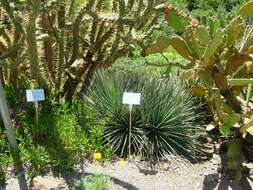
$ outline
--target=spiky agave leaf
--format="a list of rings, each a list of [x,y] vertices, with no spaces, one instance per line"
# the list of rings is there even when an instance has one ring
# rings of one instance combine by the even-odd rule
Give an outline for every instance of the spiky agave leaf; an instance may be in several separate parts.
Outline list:
[[[88,93],[87,98],[92,106],[104,116],[108,119],[104,128],[104,134],[105,142],[113,148],[115,152],[122,156],[126,156],[128,151],[129,117],[129,112],[126,106],[121,103],[124,91],[141,92],[142,96],[141,105],[134,107],[132,125],[132,153],[140,153],[148,159],[157,162],[159,158],[164,157],[170,154],[183,157],[192,160],[196,158],[196,154],[201,152],[201,148],[197,141],[197,137],[201,131],[197,122],[202,114],[197,112],[198,107],[190,93],[182,83],[174,79],[163,80],[159,80],[155,78],[149,78],[135,74],[112,73],[106,72],[98,72]]]
[[[115,152],[121,156],[126,156],[128,152],[129,128],[129,112],[126,106],[122,105],[122,97],[124,91],[135,91],[141,92],[143,87],[139,81],[140,76],[135,76],[123,75],[122,73],[114,74],[106,72],[97,72],[95,78],[91,87],[88,92],[88,98],[89,102],[102,116],[107,118],[107,122],[105,127],[103,131],[104,135],[104,142],[112,147]],[[132,136],[131,149],[132,153],[136,153],[141,145],[143,133],[142,128],[142,123],[140,115],[140,111],[137,109],[133,109],[132,116]]]
[[[162,157],[170,154],[182,157],[191,160],[195,160],[202,151],[197,138],[201,131],[200,125],[196,122],[204,115],[202,113],[198,112],[199,106],[189,92],[184,84],[177,80],[172,78],[164,80],[151,79],[146,82],[142,99],[141,109],[144,123],[145,121],[144,133],[147,140],[144,152],[151,160],[158,161]]]

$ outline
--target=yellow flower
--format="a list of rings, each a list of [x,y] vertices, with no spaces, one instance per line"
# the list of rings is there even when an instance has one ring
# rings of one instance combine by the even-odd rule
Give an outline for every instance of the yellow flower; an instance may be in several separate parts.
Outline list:
[[[93,156],[94,159],[97,160],[101,160],[102,156],[100,152],[95,152]]]
[[[119,164],[122,168],[123,167],[126,165],[126,161],[122,159],[120,161],[119,159]]]

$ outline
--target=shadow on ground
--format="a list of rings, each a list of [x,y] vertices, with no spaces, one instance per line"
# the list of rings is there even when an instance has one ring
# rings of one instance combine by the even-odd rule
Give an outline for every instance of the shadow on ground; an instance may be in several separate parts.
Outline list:
[[[253,181],[252,180],[251,178],[242,178],[240,182],[239,183],[232,181],[228,179],[224,179],[220,181],[219,182],[219,178],[218,174],[208,174],[210,175],[206,175],[203,184],[203,190],[252,190],[252,188],[250,185],[249,180]]]
[[[94,173],[82,172],[81,173],[79,172],[74,171],[67,173],[65,176],[61,176],[66,180],[66,184],[67,182],[69,188],[71,188],[75,186],[76,181],[80,180],[83,177],[94,175],[95,175]],[[141,190],[135,186],[131,184],[114,177],[109,176],[114,183],[126,189],[127,190]]]
[[[13,158],[14,164],[14,168],[15,176],[17,179],[19,186],[20,189],[23,190],[28,190],[28,186],[26,178],[25,171],[23,167],[23,164],[20,157],[20,154],[17,150],[16,152],[10,151],[11,154]],[[6,182],[5,175],[3,171],[3,169],[0,165],[0,171],[2,174],[1,180],[0,183],[0,190],[6,190]]]

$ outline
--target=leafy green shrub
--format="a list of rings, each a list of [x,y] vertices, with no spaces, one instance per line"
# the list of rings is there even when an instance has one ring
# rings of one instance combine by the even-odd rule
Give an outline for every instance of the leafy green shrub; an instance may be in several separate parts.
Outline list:
[[[144,57],[137,56],[133,57],[122,57],[116,60],[114,64],[108,69],[115,72],[115,71],[136,73],[136,72],[152,76],[160,76],[164,77],[173,75],[177,75],[178,71],[178,67],[174,66],[178,63],[185,63],[188,61],[187,60],[177,54],[176,51],[170,48],[168,51],[164,52],[163,55],[159,54],[154,54]],[[169,61],[175,64],[170,67],[168,65]]]
[[[107,160],[111,159],[113,153],[111,147],[107,146],[104,146],[103,142],[102,141],[102,131],[105,124],[105,118],[103,117],[98,117],[96,111],[89,106],[84,102],[79,100],[77,101],[78,100],[74,101],[71,107],[71,111],[76,117],[77,121],[81,127],[82,132],[84,135],[83,139],[86,139],[86,143],[83,147],[85,154],[85,156],[89,156],[93,153],[96,152],[100,152],[102,155],[102,160]]]
[[[242,5],[248,1],[246,0],[229,0],[231,1],[223,0],[219,1],[215,0],[189,0],[188,3],[188,8],[194,16],[198,18],[203,22],[206,24],[211,24],[211,21],[214,20],[218,19],[218,23],[223,26],[229,22],[234,16],[238,15],[239,10]]]
[[[142,96],[141,105],[134,107],[132,114],[132,133],[131,152],[135,154],[142,154],[147,158],[157,161],[159,158],[170,154],[182,156],[188,159],[197,159],[197,154],[203,151],[198,143],[197,138],[201,131],[199,124],[196,120],[202,117],[198,111],[199,105],[195,103],[194,99],[182,83],[174,79],[162,80],[154,78],[148,78],[135,74],[98,72],[88,93],[87,98],[91,106],[99,112],[103,117],[107,116],[106,124],[103,131],[103,137],[106,144],[111,146],[116,153],[121,156],[126,157],[128,152],[129,120],[129,112],[126,106],[122,104],[122,96],[124,91],[133,92],[141,92]]]
[[[111,182],[111,181],[110,177],[102,174],[97,174],[95,175],[83,177],[78,185],[76,185],[75,190],[107,190],[109,185]]]
[[[16,104],[14,108],[11,109],[11,116],[14,125],[22,161],[26,165],[29,170],[29,174],[32,176],[49,172],[51,170],[59,172],[63,172],[73,168],[74,164],[78,162],[78,160],[84,157],[90,157],[96,150],[102,153],[104,159],[110,159],[112,155],[111,147],[103,146],[102,141],[102,127],[104,124],[103,120],[98,120],[95,116],[92,109],[85,105],[75,100],[71,106],[65,103],[59,104],[48,99],[44,102],[41,102],[39,108],[39,124],[37,127],[35,119],[35,111],[33,103],[23,103],[23,102]],[[4,171],[12,162],[12,158],[10,154],[3,124],[0,123],[0,162],[2,165]],[[15,102],[22,97],[20,92],[16,98],[15,93],[11,96],[12,88],[6,88],[8,99]]]

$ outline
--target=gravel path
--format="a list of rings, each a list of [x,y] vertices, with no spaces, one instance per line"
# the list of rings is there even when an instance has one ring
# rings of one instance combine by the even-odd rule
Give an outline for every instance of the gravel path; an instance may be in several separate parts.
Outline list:
[[[68,184],[63,178],[55,177],[51,175],[42,177],[41,176],[34,178],[35,190],[68,190],[70,186],[69,184],[78,178],[82,175],[100,174],[101,173],[111,176],[113,180],[113,184],[110,184],[109,190],[181,190],[226,190],[230,189],[239,190],[250,190],[251,188],[244,185],[239,186],[234,184],[230,184],[229,181],[220,181],[217,173],[217,169],[220,163],[220,158],[216,155],[210,160],[210,161],[193,165],[187,164],[182,165],[180,160],[173,159],[173,162],[163,162],[160,166],[159,171],[155,174],[148,174],[142,171],[132,162],[128,162],[123,166],[116,162],[113,163],[109,162],[102,164],[94,162],[93,163],[87,162],[82,167],[78,167],[77,171],[78,175],[73,173],[68,175]],[[8,184],[6,190],[19,190],[17,180],[12,178],[13,179],[8,180]],[[144,169],[143,163],[139,163],[138,166]],[[251,181],[250,184],[253,188],[253,184]],[[83,170],[79,169],[83,168]]]

